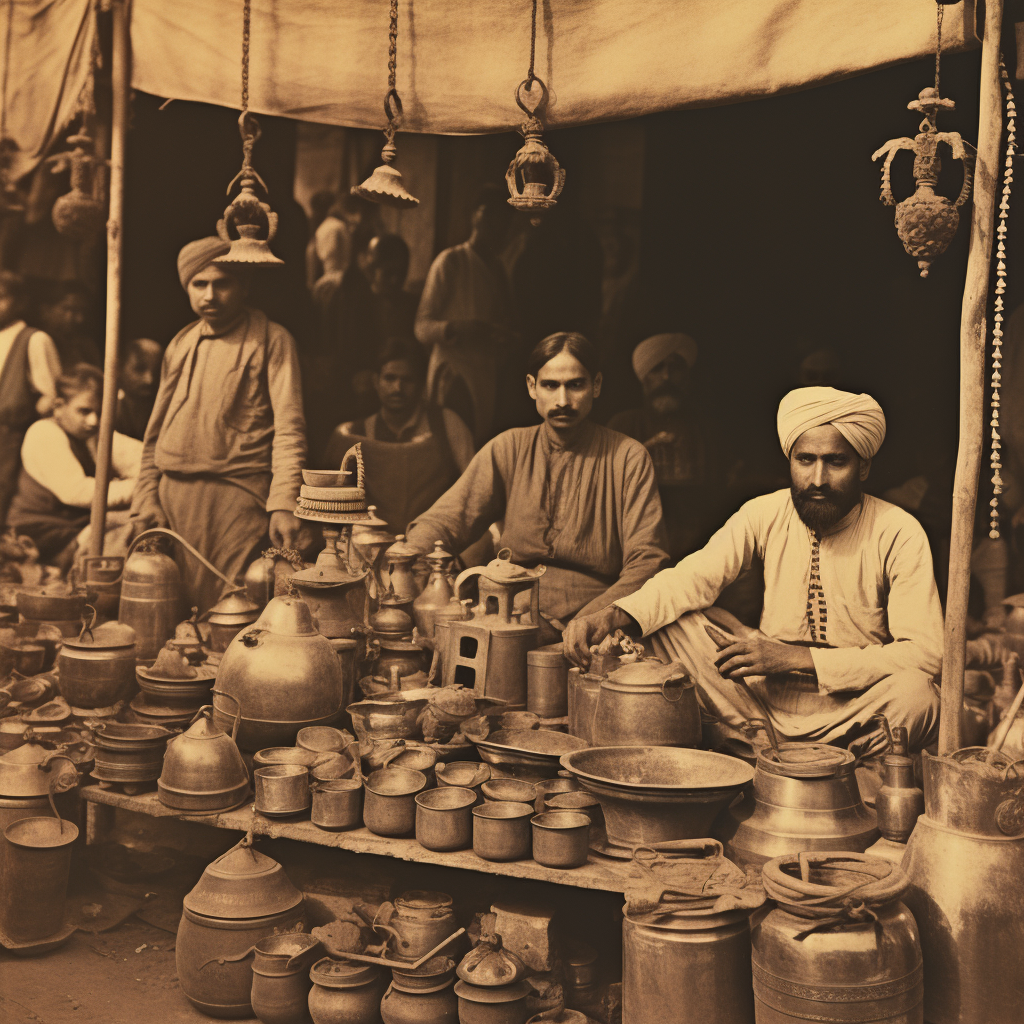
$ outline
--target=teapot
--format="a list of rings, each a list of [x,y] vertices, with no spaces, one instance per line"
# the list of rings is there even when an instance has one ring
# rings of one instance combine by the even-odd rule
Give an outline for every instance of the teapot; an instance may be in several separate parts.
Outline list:
[[[194,812],[225,810],[243,802],[249,792],[249,779],[246,767],[236,744],[236,739],[241,717],[241,709],[239,704],[230,736],[214,725],[212,704],[199,709],[186,731],[168,742],[161,774],[157,784],[159,801],[169,807]]]
[[[398,534],[394,543],[384,551],[384,563],[385,571],[381,572],[381,577],[387,577],[390,586],[385,587],[383,578],[377,580],[380,594],[392,588],[397,599],[400,603],[413,602],[419,594],[419,589],[413,569],[413,565],[420,556],[421,552],[407,543],[404,534]]]
[[[434,550],[426,555],[425,559],[430,566],[430,574],[422,592],[413,600],[412,610],[415,624],[420,634],[429,639],[433,636],[437,613],[447,608],[451,599],[454,595],[454,580],[449,572],[454,561],[453,556],[444,550],[442,543],[439,539],[434,546]]]
[[[381,904],[373,921],[373,929],[386,934],[392,955],[400,959],[414,961],[435,948],[439,943],[457,930],[452,898],[445,893],[415,890],[404,893],[395,899],[394,903],[386,902]]]

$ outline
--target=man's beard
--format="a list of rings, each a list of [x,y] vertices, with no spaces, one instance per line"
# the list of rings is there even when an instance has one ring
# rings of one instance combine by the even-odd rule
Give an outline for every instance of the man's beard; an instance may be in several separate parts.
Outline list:
[[[667,415],[677,412],[682,406],[682,397],[675,388],[668,384],[663,384],[647,395],[647,399],[653,411],[658,415]]]
[[[810,487],[800,490],[791,485],[791,493],[793,502],[799,517],[810,530],[817,532],[829,529],[841,521],[861,499],[860,489],[853,492],[843,492],[828,488]],[[824,495],[820,499],[809,497],[813,494]]]

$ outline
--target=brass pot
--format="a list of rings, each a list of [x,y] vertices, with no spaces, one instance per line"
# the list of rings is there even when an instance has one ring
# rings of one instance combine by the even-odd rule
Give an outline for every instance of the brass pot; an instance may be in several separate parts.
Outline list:
[[[591,820],[586,814],[569,810],[551,810],[531,817],[533,859],[543,866],[562,869],[572,869],[586,865],[589,854]]]
[[[363,785],[361,780],[351,779],[331,779],[329,780],[317,780],[312,783],[311,821],[318,828],[330,831],[337,831],[357,827],[362,824],[362,809]]]
[[[194,717],[188,731],[168,742],[157,787],[159,800],[168,807],[195,812],[216,811],[233,807],[244,800],[249,791],[248,773],[235,742],[239,719],[236,717],[231,735],[227,735],[215,726],[212,719],[213,708],[205,705]]]
[[[273,764],[258,768],[254,771],[255,787],[255,810],[261,814],[271,816],[289,816],[300,813],[311,807],[311,797],[308,768],[299,764]]]
[[[528,859],[531,854],[531,828],[530,821],[535,809],[529,804],[509,802],[492,802],[473,807],[474,822],[473,827],[473,850],[480,858],[491,861],[510,861]]]
[[[342,714],[344,693],[342,665],[330,642],[315,629],[308,607],[298,598],[279,597],[272,599],[254,625],[231,640],[218,668],[213,703],[215,724],[225,729],[231,712],[222,703],[223,695],[233,696],[241,706],[241,722],[237,741],[242,750],[255,751],[266,747],[292,745],[299,729],[309,726],[331,724]]]
[[[761,866],[766,861],[792,852],[829,850],[862,852],[879,837],[875,814],[864,805],[854,773],[855,757],[849,751],[821,744],[786,742],[780,744],[777,753],[766,749],[758,755],[752,791],[717,822],[716,833],[725,843],[727,856],[745,866]]]
[[[236,591],[228,594],[209,610],[204,617],[209,626],[209,646],[214,652],[223,653],[231,641],[241,630],[255,622],[260,614],[260,607],[247,597],[245,593]]]
[[[88,709],[109,707],[118,701],[130,698],[136,689],[136,657],[143,657],[136,644],[136,635],[133,629],[121,623],[106,623],[93,629],[84,625],[77,638],[66,637],[58,655],[58,683],[61,694],[71,706]]]
[[[374,1021],[379,1014],[383,981],[381,969],[375,965],[333,960],[326,957],[313,965],[309,973],[313,986],[308,998],[309,1014],[315,1024],[360,1024]]]
[[[118,621],[131,627],[137,636],[137,657],[143,661],[155,659],[166,642],[174,636],[177,623],[181,620],[182,589],[179,568],[170,556],[154,551],[135,550],[126,560],[122,577],[118,616]]]
[[[629,745],[698,747],[701,737],[700,715],[694,682],[686,675],[684,667],[676,663],[667,666],[655,657],[622,666],[601,679],[594,721],[592,742],[593,746]]]
[[[472,808],[476,803],[477,795],[473,790],[457,787],[441,787],[419,793],[415,798],[416,806],[415,832],[417,841],[426,849],[437,851],[449,851],[469,848],[472,844]]]
[[[426,779],[422,772],[404,768],[385,768],[374,772],[365,780],[363,817],[365,826],[376,835],[387,836],[403,836],[412,832],[415,824],[415,795],[425,787]]]
[[[396,898],[394,903],[386,902],[381,904],[373,921],[373,930],[386,934],[390,955],[402,960],[415,961],[436,947],[439,943],[457,930],[452,898],[448,894],[436,891],[410,890]]]

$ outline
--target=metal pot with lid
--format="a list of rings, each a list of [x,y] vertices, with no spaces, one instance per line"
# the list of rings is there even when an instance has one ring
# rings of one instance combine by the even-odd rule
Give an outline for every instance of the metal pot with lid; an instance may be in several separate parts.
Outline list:
[[[752,790],[742,802],[721,815],[715,831],[724,842],[728,856],[745,866],[759,866],[774,858],[804,851],[863,851],[878,838],[876,815],[865,806],[855,777],[856,757],[849,751],[826,744],[801,742],[783,742],[758,752]]]
[[[25,733],[25,743],[0,757],[0,798],[32,798],[46,796],[50,791],[51,783],[55,778],[51,762],[59,758],[63,763],[58,766],[62,773],[67,771],[69,759],[61,749],[52,750],[36,742],[30,728]]]
[[[235,635],[245,627],[255,622],[260,614],[260,607],[248,597],[244,588],[225,594],[203,617],[209,625],[209,646],[214,652],[223,653]]]
[[[398,534],[394,542],[384,551],[383,565],[378,582],[381,593],[390,588],[394,590],[397,600],[403,603],[412,603],[419,595],[420,589],[413,571],[413,565],[423,552],[408,544],[404,534]]]
[[[279,597],[272,600],[254,624],[231,641],[218,667],[213,702],[215,724],[225,732],[235,715],[235,707],[227,707],[225,701],[233,697],[241,707],[241,723],[238,730],[238,746],[247,751],[294,744],[299,728],[332,724],[343,711],[344,691],[343,666],[329,640],[315,628],[309,607],[299,598]]]
[[[152,667],[137,666],[136,676],[140,688],[155,704],[186,709],[194,709],[208,701],[215,673],[205,666],[197,667],[192,665],[187,658],[172,647],[170,640],[161,650]]]
[[[247,769],[235,742],[240,716],[236,717],[231,735],[225,734],[213,724],[213,706],[205,706],[198,711],[187,731],[168,743],[157,787],[159,800],[168,807],[196,812],[222,810],[237,806],[249,793],[249,779]]]
[[[109,707],[118,701],[128,699],[135,690],[136,646],[136,633],[131,627],[119,622],[108,622],[93,629],[96,614],[94,609],[89,608],[93,616],[88,626],[84,622],[78,637],[66,637],[58,655],[58,683],[61,694],[72,707],[91,709]]]
[[[615,669],[601,679],[593,730],[593,746],[627,745],[698,747],[701,737],[701,722],[694,683],[681,664],[674,662],[667,665],[656,658],[645,658]]]

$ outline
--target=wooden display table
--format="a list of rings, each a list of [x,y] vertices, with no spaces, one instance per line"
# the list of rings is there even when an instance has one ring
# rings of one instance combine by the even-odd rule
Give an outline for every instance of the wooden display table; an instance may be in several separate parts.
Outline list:
[[[165,807],[154,792],[131,796],[93,785],[81,789],[81,798],[90,803],[108,806],[156,817],[167,817],[274,838],[283,838],[360,853],[389,857],[401,860],[578,888],[621,893],[639,880],[639,870],[628,860],[621,861],[592,854],[588,863],[580,868],[565,870],[547,868],[531,860],[500,862],[485,861],[469,850],[446,852],[429,851],[412,838],[388,838],[375,835],[364,827],[336,833],[319,829],[308,820],[290,820],[272,819],[255,813],[250,803],[231,811],[212,814],[190,814]]]

